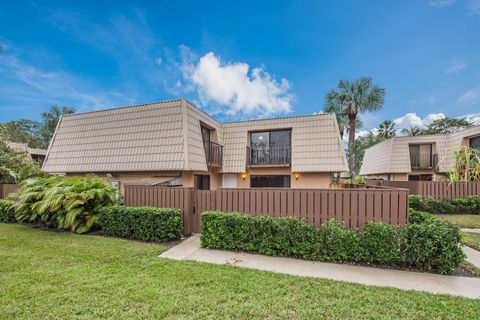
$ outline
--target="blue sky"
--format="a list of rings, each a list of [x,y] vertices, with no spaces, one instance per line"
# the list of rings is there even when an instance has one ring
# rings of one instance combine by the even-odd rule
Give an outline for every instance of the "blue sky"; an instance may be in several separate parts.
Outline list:
[[[360,76],[370,76],[388,91],[382,111],[364,115],[365,129],[373,128],[384,119],[397,119],[398,126],[421,125],[444,115],[452,117],[467,115],[480,120],[480,0],[342,1],[108,1],[57,2],[34,1],[3,1],[0,5],[0,44],[4,50],[0,57],[0,121],[28,118],[38,119],[39,113],[55,103],[75,107],[79,112],[184,97],[221,120],[231,120],[269,116],[307,114],[322,111],[325,93],[336,85],[339,79],[354,79]]]

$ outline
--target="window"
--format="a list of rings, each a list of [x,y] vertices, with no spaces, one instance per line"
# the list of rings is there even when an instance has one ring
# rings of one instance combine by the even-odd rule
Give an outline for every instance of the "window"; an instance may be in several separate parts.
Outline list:
[[[268,149],[272,147],[277,146],[290,147],[290,130],[282,130],[278,131],[253,132],[251,132],[251,149]]]
[[[432,144],[410,144],[409,147],[411,166],[413,168],[428,168],[432,167]]]
[[[255,176],[251,176],[250,186],[253,188],[290,188],[290,178],[292,178],[288,175],[253,175]]]
[[[195,189],[200,190],[210,190],[210,176],[208,175],[196,175],[194,176],[195,182]]]
[[[471,138],[470,141],[470,147],[475,149],[479,151],[480,151],[480,135],[479,137]]]
[[[274,131],[254,132],[250,133],[250,153],[247,155],[251,165],[289,165],[291,156],[290,157],[291,130],[280,130],[278,131]]]

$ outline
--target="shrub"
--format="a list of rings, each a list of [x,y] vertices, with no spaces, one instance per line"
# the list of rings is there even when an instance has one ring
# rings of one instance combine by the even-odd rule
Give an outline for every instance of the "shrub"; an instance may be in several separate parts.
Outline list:
[[[28,179],[21,183],[21,187],[16,193],[19,201],[15,204],[16,216],[17,220],[40,223],[50,227],[57,227],[61,229],[69,229],[78,233],[88,232],[94,225],[98,211],[101,207],[111,205],[115,202],[116,192],[114,188],[102,179],[95,177],[69,177],[53,176],[48,178],[41,178]]]
[[[417,195],[409,195],[409,208],[411,208],[420,211],[426,211],[426,209],[425,205],[421,196]]]
[[[396,265],[402,262],[401,245],[401,241],[397,226],[390,225],[382,223],[367,222],[365,225],[360,237],[360,245],[362,252],[362,260],[371,263],[386,265]]]
[[[15,211],[13,206],[14,202],[10,200],[0,200],[0,222],[16,222],[15,215]]]
[[[117,205],[106,207],[100,209],[97,222],[102,231],[109,235],[131,239],[161,242],[175,240],[181,238],[183,234],[183,228],[180,210],[168,208],[138,207],[128,207]]]
[[[457,267],[464,259],[464,255],[459,245],[460,241],[460,237],[459,228],[448,222],[440,219],[434,219],[431,221],[423,223],[405,225],[402,229],[402,235],[403,241],[405,260],[407,264],[417,268],[421,268],[430,271],[434,270],[440,273],[445,274],[454,271]]]
[[[409,207],[419,211],[424,211],[429,212],[433,214],[480,214],[480,197],[474,196],[463,198],[448,199],[442,200],[438,200],[428,197],[424,200],[420,197],[412,194],[409,198]]]
[[[357,232],[346,227],[345,223],[333,220],[324,223],[318,229],[298,218],[290,217],[252,216],[239,213],[225,213],[213,211],[202,213],[201,218],[202,228],[201,243],[203,247],[215,249],[237,250],[254,252],[274,256],[291,256],[309,260],[354,262],[358,261],[391,266],[406,266],[444,273],[452,272],[464,258],[459,245],[460,241],[459,229],[447,222],[432,217],[427,213],[421,212],[413,214],[413,223],[403,226],[394,226],[381,223],[370,222],[366,223],[363,232]]]
[[[430,222],[436,219],[433,215],[427,212],[420,211],[410,208],[409,211],[409,223],[413,224],[414,223],[421,223]]]

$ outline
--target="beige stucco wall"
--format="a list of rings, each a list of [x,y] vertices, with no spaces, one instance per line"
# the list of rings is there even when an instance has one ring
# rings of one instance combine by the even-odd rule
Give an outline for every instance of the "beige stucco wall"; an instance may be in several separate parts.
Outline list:
[[[408,181],[408,174],[406,173],[394,173],[393,175],[392,173],[390,177],[391,181]]]

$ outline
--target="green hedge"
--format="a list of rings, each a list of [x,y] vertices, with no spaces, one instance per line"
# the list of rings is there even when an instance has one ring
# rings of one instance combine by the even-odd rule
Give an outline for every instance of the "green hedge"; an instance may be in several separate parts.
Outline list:
[[[0,222],[16,222],[15,215],[15,211],[13,206],[15,202],[8,200],[0,200]]]
[[[97,219],[97,223],[104,233],[115,236],[131,239],[162,242],[180,239],[183,234],[183,225],[180,210],[176,209],[168,208],[138,207],[128,207],[117,205],[106,207],[100,209]]]
[[[429,212],[433,214],[480,214],[480,196],[473,196],[464,198],[460,198],[441,200],[437,200],[430,197],[423,199],[417,195],[409,195],[409,206],[416,210]]]
[[[325,223],[317,228],[300,219],[289,217],[254,216],[238,213],[227,213],[211,211],[201,214],[202,231],[201,242],[203,247],[214,249],[236,250],[260,253],[272,256],[290,256],[308,260],[350,262],[364,262],[379,265],[412,267],[444,274],[455,270],[463,258],[460,242],[459,229],[447,222],[421,215],[424,219],[416,218],[419,223],[412,223],[402,226],[397,226],[371,222],[366,223],[363,232],[357,232],[346,227],[345,223],[333,220]]]

